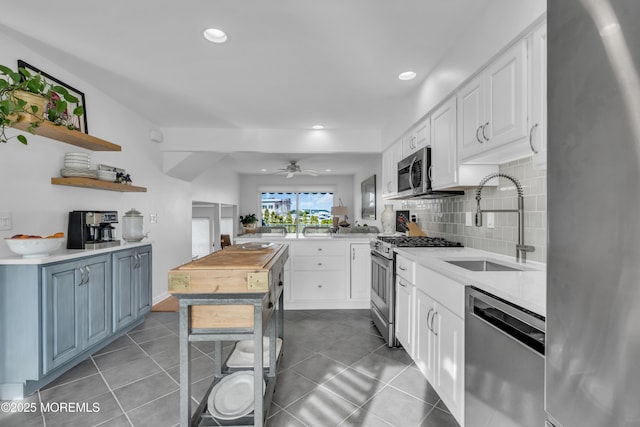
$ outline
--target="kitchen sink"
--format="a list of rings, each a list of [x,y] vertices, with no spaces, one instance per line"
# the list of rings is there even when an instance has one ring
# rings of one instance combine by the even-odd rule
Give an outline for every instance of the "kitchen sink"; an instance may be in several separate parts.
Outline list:
[[[491,272],[506,271],[510,272],[515,271],[524,271],[529,269],[523,267],[511,266],[503,264],[498,262],[485,259],[475,259],[471,260],[444,260],[446,262],[471,271],[480,271]]]

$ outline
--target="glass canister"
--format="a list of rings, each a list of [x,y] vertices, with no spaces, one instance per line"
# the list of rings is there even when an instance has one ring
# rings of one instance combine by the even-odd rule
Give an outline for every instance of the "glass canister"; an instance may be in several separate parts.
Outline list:
[[[142,240],[145,236],[143,232],[143,215],[138,211],[134,207],[132,209],[126,212],[122,219],[123,227],[122,233],[123,239],[127,242],[137,242]]]

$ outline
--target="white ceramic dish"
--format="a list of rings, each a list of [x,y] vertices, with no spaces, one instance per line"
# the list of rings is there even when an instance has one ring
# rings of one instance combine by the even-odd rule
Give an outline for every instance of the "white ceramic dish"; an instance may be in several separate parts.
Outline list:
[[[114,172],[98,170],[97,173],[97,179],[105,181],[114,182],[116,178],[116,173]]]
[[[227,360],[227,366],[231,368],[252,368],[254,361],[254,344],[253,340],[243,340],[238,342],[234,350]],[[263,363],[264,367],[269,367],[269,341],[266,336],[263,340]],[[276,359],[278,359],[282,345],[282,339],[278,338],[276,340]]]
[[[52,252],[58,249],[62,244],[65,238],[44,238],[22,239],[16,239],[4,238],[10,250],[16,254],[21,255],[25,258],[35,258],[49,255]]]
[[[268,248],[274,245],[273,243],[266,243],[248,242],[250,243],[245,243],[240,245],[240,249],[245,250],[250,250],[248,251],[255,250],[260,250]]]
[[[215,418],[223,420],[233,420],[248,415],[253,411],[254,405],[254,380],[253,371],[238,371],[222,378],[212,389],[208,399],[208,410]],[[263,393],[264,395],[265,384],[264,379],[262,382]]]

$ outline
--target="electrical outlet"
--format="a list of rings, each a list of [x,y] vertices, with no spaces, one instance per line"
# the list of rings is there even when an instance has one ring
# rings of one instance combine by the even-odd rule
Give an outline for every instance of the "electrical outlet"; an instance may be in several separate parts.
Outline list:
[[[150,212],[149,217],[150,224],[154,224],[157,223],[157,213],[151,213]]]
[[[11,230],[12,228],[12,223],[11,212],[0,212],[0,230]]]
[[[486,224],[488,229],[494,229],[495,227],[495,213],[491,212],[487,212],[489,213],[486,213]]]
[[[473,213],[471,212],[465,212],[465,226],[473,226]]]

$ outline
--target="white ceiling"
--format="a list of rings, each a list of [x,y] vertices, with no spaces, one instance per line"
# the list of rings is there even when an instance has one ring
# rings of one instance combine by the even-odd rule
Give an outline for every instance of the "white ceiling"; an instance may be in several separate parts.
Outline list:
[[[161,127],[212,127],[268,129],[307,129],[318,122],[332,129],[380,129],[393,102],[414,90],[449,50],[472,20],[477,18],[492,0],[199,0],[179,1],[157,0],[114,0],[106,2],[79,0],[58,0],[54,2],[13,1],[2,6],[0,29],[74,72]],[[223,29],[230,39],[226,44],[216,45],[203,40],[202,31],[210,26]],[[405,69],[417,72],[419,77],[409,83],[398,80],[397,75]],[[302,168],[325,168],[318,164],[305,165],[301,160]],[[289,159],[285,157],[277,167],[284,167]]]

